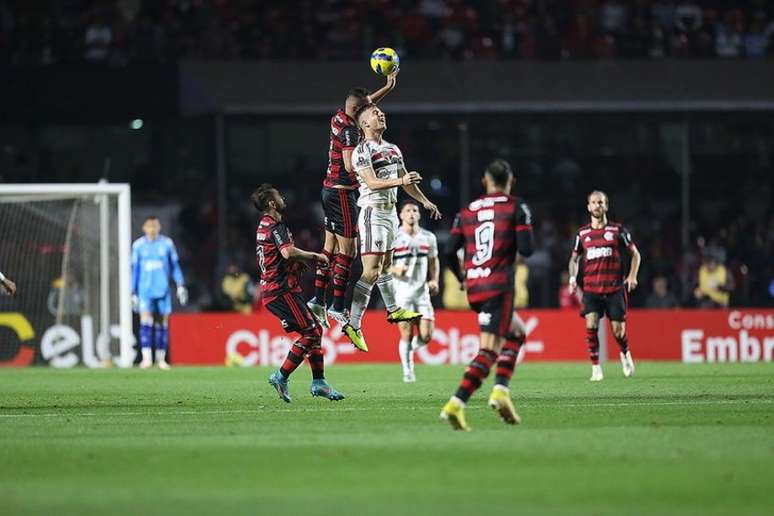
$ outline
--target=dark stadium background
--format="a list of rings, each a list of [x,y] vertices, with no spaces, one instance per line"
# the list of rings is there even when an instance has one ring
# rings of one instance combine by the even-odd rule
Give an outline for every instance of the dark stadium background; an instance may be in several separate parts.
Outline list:
[[[255,214],[246,199],[258,184],[271,181],[287,195],[291,208],[287,218],[300,245],[316,251],[320,246],[321,213],[318,197],[327,160],[328,120],[352,85],[377,88],[383,80],[368,69],[368,54],[379,45],[395,46],[403,60],[397,88],[382,104],[390,120],[386,138],[401,146],[409,167],[425,175],[424,188],[447,216],[430,226],[442,242],[459,205],[479,192],[479,173],[494,156],[510,159],[517,173],[516,191],[534,207],[538,251],[530,259],[529,306],[557,307],[561,272],[566,266],[572,233],[585,219],[585,195],[594,188],[609,192],[613,217],[629,227],[644,256],[639,288],[632,299],[634,306],[646,306],[654,276],[664,275],[682,307],[695,305],[692,293],[703,254],[719,254],[736,278],[731,306],[774,306],[774,211],[772,205],[774,134],[773,12],[768,2],[572,1],[487,0],[281,2],[150,0],[88,1],[70,0],[42,2],[0,1],[0,179],[4,182],[131,182],[135,236],[142,216],[155,212],[177,243],[193,297],[188,310],[215,310],[229,307],[219,285],[228,265],[235,264],[254,276],[253,237]]]

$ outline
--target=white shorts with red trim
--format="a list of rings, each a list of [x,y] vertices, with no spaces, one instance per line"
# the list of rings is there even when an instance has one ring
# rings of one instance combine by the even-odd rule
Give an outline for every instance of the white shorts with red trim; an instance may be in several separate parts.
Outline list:
[[[434,321],[434,310],[426,283],[418,289],[415,284],[395,279],[393,281],[396,303],[401,307],[422,314],[422,319]]]
[[[388,209],[366,206],[360,209],[358,217],[358,224],[360,243],[360,251],[361,255],[383,254],[394,249],[394,244],[397,234],[399,226],[397,214],[394,207]]]

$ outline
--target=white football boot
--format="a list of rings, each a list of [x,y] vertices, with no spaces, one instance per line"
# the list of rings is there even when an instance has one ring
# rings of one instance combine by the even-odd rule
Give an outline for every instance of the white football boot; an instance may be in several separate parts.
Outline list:
[[[590,378],[591,383],[592,382],[599,382],[603,380],[604,378],[602,369],[601,365],[596,364],[598,365],[592,365],[592,374]]]

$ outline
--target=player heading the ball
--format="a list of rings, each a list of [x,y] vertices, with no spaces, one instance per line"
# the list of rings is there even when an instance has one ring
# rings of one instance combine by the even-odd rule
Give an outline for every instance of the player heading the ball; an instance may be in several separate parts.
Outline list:
[[[433,219],[441,219],[441,212],[421,191],[417,185],[422,179],[418,172],[406,170],[400,148],[382,138],[387,127],[386,114],[375,105],[371,104],[362,107],[356,114],[356,120],[365,137],[358,145],[352,155],[352,163],[360,181],[358,205],[360,209],[358,224],[360,236],[360,249],[363,271],[353,290],[350,322],[344,326],[344,331],[356,347],[364,352],[368,350],[367,344],[360,328],[364,312],[368,305],[374,283],[378,286],[388,312],[387,322],[413,321],[422,315],[399,306],[396,301],[392,275],[389,271],[391,264],[398,224],[396,209],[397,187],[401,187],[427,210]]]
[[[339,108],[330,120],[330,139],[328,155],[328,164],[321,194],[325,227],[323,254],[327,260],[317,262],[315,278],[315,296],[306,304],[323,327],[329,327],[328,314],[343,325],[349,320],[345,304],[345,296],[350,276],[352,262],[356,251],[357,225],[357,196],[358,180],[351,161],[351,155],[360,138],[360,131],[354,119],[357,110],[364,105],[379,102],[395,87],[398,72],[396,68],[387,78],[385,86],[373,93],[364,88],[353,88],[347,94],[343,108]],[[333,301],[331,309],[327,310],[327,292],[331,279],[333,280]]]

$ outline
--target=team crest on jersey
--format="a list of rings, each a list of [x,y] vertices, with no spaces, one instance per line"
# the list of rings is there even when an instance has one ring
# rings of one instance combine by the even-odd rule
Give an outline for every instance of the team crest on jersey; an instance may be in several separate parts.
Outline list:
[[[604,234],[604,239],[608,241],[610,241],[614,240],[614,236],[612,232],[608,231],[607,230]]]
[[[365,156],[361,155],[358,159],[356,163],[356,167],[360,168],[365,167],[369,165],[368,159]]]

